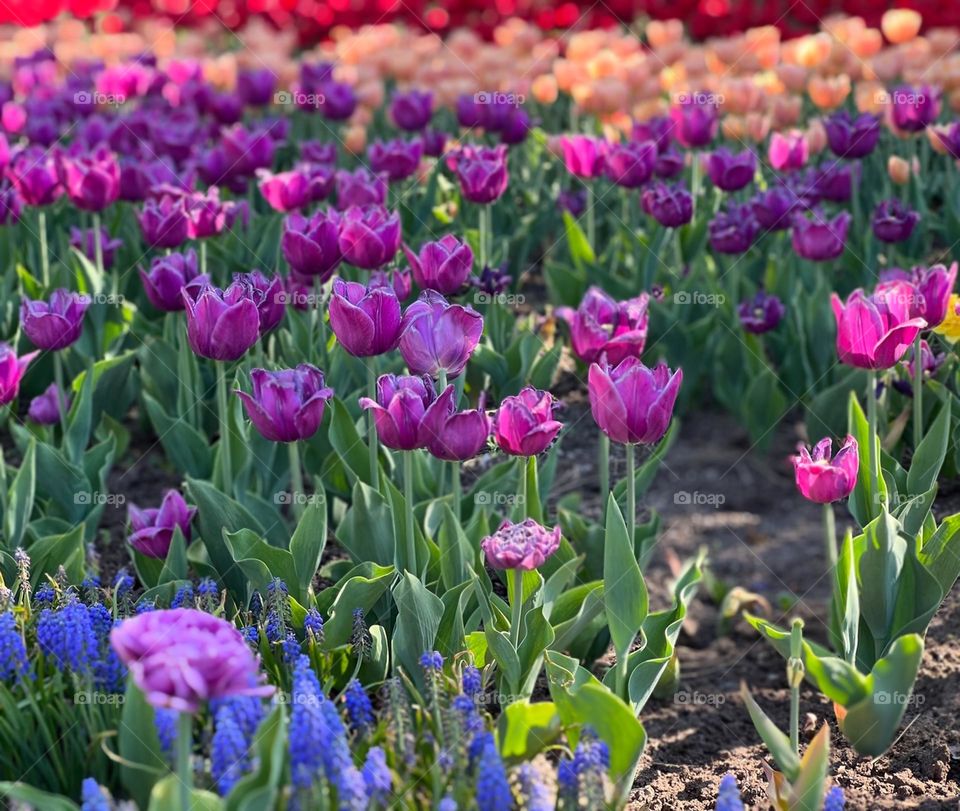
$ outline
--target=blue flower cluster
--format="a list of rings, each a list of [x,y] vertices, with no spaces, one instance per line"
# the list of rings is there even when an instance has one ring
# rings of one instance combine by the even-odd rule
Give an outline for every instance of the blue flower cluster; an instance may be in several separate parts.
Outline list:
[[[10,682],[21,679],[30,672],[26,649],[14,616],[11,611],[0,612],[0,682]]]
[[[125,670],[109,643],[109,635],[115,623],[109,610],[99,602],[89,606],[80,602],[74,594],[68,593],[65,603],[56,608],[46,608],[41,612],[36,629],[37,642],[44,655],[54,663],[59,670],[71,673],[83,679],[89,679],[95,688],[108,692],[122,692],[125,675]]]
[[[214,732],[211,743],[211,773],[218,791],[223,796],[227,795],[238,780],[253,768],[252,747],[256,731],[264,715],[263,702],[257,697],[237,696],[216,701],[211,705],[211,711],[214,716]]]

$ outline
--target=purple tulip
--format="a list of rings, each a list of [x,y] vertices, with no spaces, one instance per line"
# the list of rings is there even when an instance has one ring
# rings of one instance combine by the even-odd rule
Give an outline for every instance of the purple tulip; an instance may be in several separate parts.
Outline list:
[[[17,397],[22,378],[30,362],[38,355],[39,351],[30,352],[18,358],[12,348],[6,343],[0,342],[0,405],[7,405]]]
[[[583,135],[571,135],[559,137],[558,142],[567,171],[577,177],[584,179],[591,179],[598,176],[604,170],[604,156],[605,142],[601,139]]]
[[[890,94],[890,113],[892,122],[896,129],[910,133],[918,132],[923,130],[938,118],[940,110],[940,91],[932,86],[926,85],[919,87],[913,87],[905,85],[893,90]]]
[[[696,93],[682,96],[670,109],[670,117],[674,126],[673,135],[680,144],[688,148],[697,148],[705,146],[714,138],[718,125],[718,112],[711,95],[706,93]]]
[[[178,490],[171,489],[166,491],[160,507],[141,509],[131,502],[128,509],[128,516],[131,532],[127,542],[139,552],[148,557],[162,559],[166,558],[175,529],[179,528],[188,543],[192,535],[190,525],[197,511],[195,507],[188,506]]]
[[[326,166],[332,168],[336,166],[337,160],[337,148],[335,143],[311,140],[299,141],[298,149],[301,160],[309,164]]]
[[[909,239],[920,218],[919,213],[909,208],[898,199],[880,200],[873,214],[872,221],[873,232],[878,239],[887,243],[897,243]]]
[[[834,163],[822,169],[816,171],[813,176],[813,187],[807,186],[805,197],[815,197],[833,202],[845,202],[850,200],[852,194],[853,172],[861,169],[860,165],[853,166]]]
[[[832,441],[828,436],[814,446],[812,455],[806,446],[799,446],[797,455],[791,457],[794,466],[796,486],[802,495],[810,501],[820,504],[828,504],[848,497],[852,492],[856,484],[859,470],[858,444],[854,438],[848,435],[843,445],[831,460]]]
[[[513,523],[505,520],[493,535],[485,537],[480,543],[488,564],[493,568],[530,571],[537,569],[559,548],[561,537],[560,526],[549,531],[530,517],[519,523]]]
[[[283,281],[279,275],[268,278],[258,270],[247,273],[234,273],[234,283],[244,286],[247,295],[256,305],[259,318],[259,331],[262,336],[274,329],[284,317],[286,298]]]
[[[322,101],[317,105],[324,118],[333,121],[342,121],[348,119],[354,112],[358,104],[358,100],[355,93],[350,85],[342,82],[329,81],[322,85],[320,97]]]
[[[304,276],[319,277],[321,282],[327,281],[341,261],[342,256],[339,244],[341,218],[334,210],[316,211],[309,220],[298,214],[289,214],[285,220],[281,246],[283,255],[293,271]]]
[[[709,241],[711,248],[719,253],[728,254],[741,254],[747,251],[752,245],[759,231],[759,225],[753,217],[751,206],[747,205],[732,204],[725,210],[718,212],[708,224]]]
[[[813,219],[797,214],[792,223],[792,246],[798,256],[813,261],[826,261],[834,259],[841,255],[844,249],[847,233],[851,220],[851,214],[843,210],[831,221],[818,211],[813,211]]]
[[[491,430],[490,420],[482,407],[471,410],[456,412],[456,387],[450,384],[426,410],[421,425],[421,443],[431,454],[437,458],[449,461],[463,461],[473,458],[485,447]]]
[[[852,292],[844,304],[835,293],[830,297],[837,326],[836,348],[841,362],[854,367],[873,370],[891,368],[901,359],[917,335],[928,324],[923,318],[911,317],[911,305],[915,303],[916,290],[907,282],[889,282],[881,286],[873,296],[866,296],[861,288]]]
[[[245,225],[250,214],[247,202],[221,201],[218,188],[214,186],[207,189],[206,193],[195,192],[186,196],[185,201],[188,218],[188,238],[193,239],[203,239],[218,235],[231,228],[238,217],[242,217]]]
[[[59,423],[61,418],[61,402],[64,413],[69,412],[70,402],[65,396],[61,395],[56,383],[51,383],[43,393],[31,400],[28,410],[28,418],[35,423],[43,425],[53,425]]]
[[[143,238],[151,248],[177,248],[187,240],[190,223],[185,200],[165,195],[158,200],[149,198],[145,203],[139,215],[139,222]]]
[[[846,110],[841,110],[823,120],[830,150],[838,157],[850,159],[860,159],[871,153],[877,145],[880,133],[880,118],[872,113],[862,113],[854,117]]]
[[[265,170],[258,170],[259,188],[262,196],[274,210],[285,213],[302,209],[313,203],[323,199],[331,192],[333,184],[333,172],[325,167],[319,166],[311,167],[303,165],[285,172],[275,173]]]
[[[738,314],[741,324],[746,331],[755,334],[763,334],[776,328],[785,314],[785,307],[778,297],[767,293],[760,289],[753,298],[742,301],[738,308]]]
[[[936,127],[932,131],[944,150],[955,160],[960,160],[960,121],[955,121],[943,127]]]
[[[586,211],[587,196],[585,187],[577,189],[564,189],[560,191],[557,200],[557,206],[560,211],[568,211],[573,217],[578,218]]]
[[[63,289],[57,289],[52,292],[48,302],[32,300],[24,296],[21,302],[20,320],[23,331],[35,346],[49,351],[62,349],[71,345],[78,340],[82,331],[84,314],[91,303],[89,297]]]
[[[472,203],[489,204],[500,198],[506,189],[509,181],[509,177],[506,162],[506,145],[493,148],[466,146],[458,150],[449,157],[448,162],[452,167],[458,178],[463,196]]]
[[[392,286],[366,287],[359,283],[335,279],[329,305],[330,325],[337,339],[348,353],[357,357],[369,357],[378,356],[395,349],[399,341],[401,325],[401,309],[399,301]]]
[[[106,147],[100,147],[89,153],[72,157],[68,152],[60,157],[60,172],[61,182],[70,201],[81,210],[97,212],[102,211],[118,199],[120,190],[120,168],[116,155]]]
[[[275,691],[272,686],[258,685],[258,660],[233,623],[196,609],[172,609],[146,612],[124,620],[110,632],[111,644],[151,706],[195,714],[205,702],[235,696],[269,696]]]
[[[235,391],[243,404],[248,417],[263,437],[274,442],[294,442],[311,438],[318,431],[324,412],[325,404],[334,394],[332,389],[325,387],[323,372],[311,364],[301,363],[296,368],[271,371],[255,367],[251,372],[252,395],[242,391]]]
[[[197,355],[214,360],[233,361],[243,356],[256,342],[260,333],[260,319],[257,306],[244,284],[234,283],[223,290],[206,283],[194,297],[185,289],[182,293],[186,314],[188,340],[192,349]]]
[[[910,312],[911,317],[923,318],[931,329],[940,325],[946,317],[950,299],[956,280],[959,265],[955,262],[948,268],[941,264],[931,266],[925,269],[920,267],[914,268],[909,279],[917,293]]]
[[[248,69],[240,70],[237,75],[237,92],[245,104],[252,107],[264,107],[270,105],[273,100],[276,83],[276,78],[273,72],[265,67],[261,69]]]
[[[431,157],[438,158],[443,155],[449,138],[447,133],[436,129],[428,128],[421,133],[421,138],[423,143],[424,155]]]
[[[603,156],[603,172],[609,180],[624,188],[632,189],[637,188],[645,183],[652,177],[657,157],[657,147],[654,141],[627,141],[629,142],[609,144]]]
[[[155,257],[152,261],[148,272],[140,267],[139,272],[148,300],[156,309],[166,312],[184,310],[183,291],[187,284],[198,278],[199,272],[196,252],[191,249],[183,253],[171,253],[164,256]]]
[[[482,94],[462,94],[457,99],[455,105],[455,111],[458,123],[463,129],[471,129],[484,126],[485,117],[485,105],[478,102],[477,97]]]
[[[389,110],[390,116],[395,125],[401,129],[413,132],[424,129],[430,121],[433,110],[433,96],[432,92],[413,89],[406,92],[396,91],[393,95]]]
[[[758,193],[753,199],[751,203],[752,214],[765,232],[785,230],[791,226],[793,215],[801,204],[800,199],[792,189],[785,185],[774,185],[766,191]]]
[[[499,127],[500,138],[501,144],[514,145],[522,143],[528,135],[532,127],[532,123],[529,115],[526,110],[519,106],[511,104],[507,106]]]
[[[769,161],[774,168],[780,171],[792,171],[802,168],[807,162],[809,155],[809,146],[805,134],[797,130],[785,132],[775,132],[771,137],[768,154]]]
[[[423,447],[423,433],[421,428],[427,409],[437,397],[430,377],[388,375],[379,376],[376,387],[377,401],[367,397],[360,398],[359,403],[364,410],[372,410],[378,437],[381,443],[394,450],[412,450]]]
[[[671,185],[658,181],[645,188],[642,194],[641,200],[644,211],[665,227],[676,228],[690,222],[692,218],[693,208],[692,196],[681,183]]]
[[[369,278],[369,288],[386,287],[392,290],[400,303],[409,298],[412,292],[412,275],[409,269],[403,269],[393,268],[388,271],[383,269],[372,271]]]
[[[96,232],[93,228],[82,230],[71,225],[70,232],[70,245],[79,251],[92,262],[96,260]],[[104,270],[110,270],[113,265],[116,252],[123,244],[121,239],[111,239],[106,227],[100,226],[100,243]]]
[[[657,177],[663,179],[670,179],[677,176],[683,171],[684,165],[684,157],[679,151],[671,147],[658,155],[654,170]]]
[[[588,376],[588,389],[593,418],[602,431],[613,441],[624,444],[650,444],[658,442],[667,431],[682,380],[682,369],[672,373],[662,361],[652,371],[635,357],[627,357],[616,366],[592,364]]]
[[[344,259],[356,267],[369,270],[377,269],[388,263],[396,254],[400,244],[401,230],[399,215],[381,206],[370,206],[365,208],[351,207],[342,216],[339,238],[339,247]]]
[[[563,426],[554,416],[555,398],[549,393],[527,386],[520,391],[518,395],[506,397],[501,403],[495,417],[494,436],[498,446],[507,454],[519,456],[533,456],[542,453],[553,441]]]
[[[747,186],[753,181],[756,171],[756,156],[754,152],[748,149],[735,154],[726,148],[722,147],[710,153],[705,159],[707,172],[713,184],[722,190],[730,192],[739,190]]]
[[[24,203],[32,207],[45,207],[56,201],[64,193],[57,169],[57,162],[51,153],[39,147],[31,146],[16,152],[7,170],[7,175]]]
[[[419,167],[423,154],[423,141],[417,138],[407,141],[401,138],[386,141],[376,140],[368,147],[367,154],[371,168],[376,172],[385,174],[391,182],[403,180],[413,175]]]
[[[438,292],[427,290],[403,314],[399,346],[400,352],[412,373],[436,377],[442,369],[450,379],[457,376],[463,371],[483,332],[483,317],[470,307],[449,304]]]
[[[240,123],[220,131],[219,138],[225,162],[231,176],[245,178],[253,176],[258,169],[272,166],[277,144],[271,136],[270,128],[246,128]]]
[[[460,291],[467,281],[473,266],[474,255],[468,243],[451,234],[447,234],[438,241],[428,242],[421,246],[419,256],[404,244],[403,249],[412,270],[414,280],[421,289],[432,289],[444,295],[451,295]]]
[[[352,171],[340,170],[336,172],[335,181],[337,208],[343,210],[354,206],[363,207],[370,205],[385,205],[387,199],[388,187],[386,175],[374,174],[362,167]]]
[[[7,179],[3,179],[0,183],[0,226],[10,225],[15,224],[20,221],[23,203],[18,191]]]
[[[557,316],[566,321],[570,329],[573,350],[579,359],[588,364],[598,361],[605,355],[609,362],[615,365],[627,357],[641,357],[646,341],[649,319],[649,296],[645,292],[635,298],[618,302],[599,287],[591,286],[575,311],[568,307],[558,308]]]
[[[658,153],[662,153],[670,146],[674,124],[669,116],[655,116],[645,121],[639,122],[634,122],[630,138],[635,141],[655,141]]]

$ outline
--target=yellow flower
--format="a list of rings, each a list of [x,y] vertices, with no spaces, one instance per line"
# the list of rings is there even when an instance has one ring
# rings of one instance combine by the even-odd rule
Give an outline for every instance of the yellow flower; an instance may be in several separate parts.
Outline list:
[[[933,331],[951,343],[955,343],[960,337],[960,316],[957,312],[957,308],[960,303],[960,294],[951,294],[947,309],[947,314],[943,322],[939,326],[935,327]]]

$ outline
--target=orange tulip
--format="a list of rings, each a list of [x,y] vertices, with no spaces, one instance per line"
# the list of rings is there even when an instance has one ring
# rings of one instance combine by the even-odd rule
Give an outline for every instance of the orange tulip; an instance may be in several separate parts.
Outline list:
[[[898,185],[904,185],[909,182],[911,175],[919,172],[919,163],[915,157],[911,163],[905,159],[896,155],[891,155],[888,160],[887,167],[888,174],[892,182]]]
[[[360,155],[364,152],[367,141],[367,135],[366,128],[361,125],[355,125],[348,127],[345,131],[343,141],[345,146],[348,151],[355,155]]]
[[[881,22],[881,28],[888,41],[895,44],[901,44],[913,40],[919,32],[923,20],[919,13],[911,9],[890,9],[884,13]]]
[[[829,110],[837,108],[845,101],[851,90],[850,78],[845,74],[833,77],[827,77],[815,76],[811,77],[807,85],[807,89],[813,103],[819,108]]]
[[[545,105],[553,104],[558,99],[558,85],[557,80],[553,75],[547,74],[536,76],[531,86],[531,93],[538,102]]]

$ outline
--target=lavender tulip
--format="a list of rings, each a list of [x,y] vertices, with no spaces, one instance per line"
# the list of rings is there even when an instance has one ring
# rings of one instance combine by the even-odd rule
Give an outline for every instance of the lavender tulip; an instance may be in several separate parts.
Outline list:
[[[71,203],[81,210],[96,212],[102,211],[118,199],[120,191],[120,167],[115,154],[105,147],[100,147],[90,153],[74,156],[67,153],[60,157],[60,172],[61,182]]]
[[[464,369],[483,332],[483,317],[470,307],[449,304],[438,292],[428,290],[421,295],[419,299],[408,307],[403,316],[399,349],[408,367],[415,374],[436,377],[443,371],[450,379],[458,376]]]
[[[337,339],[347,352],[357,357],[372,357],[394,350],[399,342],[401,325],[401,309],[399,301],[392,286],[366,287],[358,283],[335,279],[329,306],[330,325]]]
[[[337,171],[335,181],[337,208],[343,210],[356,206],[362,208],[371,205],[385,205],[387,198],[388,188],[386,175],[374,174],[363,168],[358,168],[352,172],[344,170]]]
[[[70,401],[60,391],[55,383],[51,383],[43,393],[31,400],[28,410],[28,418],[35,423],[42,425],[54,425],[61,421],[61,404],[65,413],[69,411]]]
[[[139,268],[139,273],[148,299],[153,306],[159,310],[166,312],[178,311],[184,309],[183,289],[191,282],[198,278],[199,274],[196,251],[191,249],[184,253],[173,253],[163,256],[155,257],[151,263],[149,271]]]
[[[20,321],[22,329],[32,343],[41,349],[49,351],[66,348],[78,340],[82,331],[84,315],[90,304],[90,298],[64,289],[57,289],[52,292],[48,302],[31,300],[25,296],[21,302]]]
[[[21,381],[31,361],[38,355],[40,351],[34,351],[23,355],[18,358],[12,348],[6,343],[0,342],[0,405],[7,405],[17,397]]]
[[[682,369],[671,374],[666,364],[660,363],[652,371],[635,357],[627,357],[616,366],[592,364],[588,376],[589,396],[593,418],[602,431],[613,441],[624,444],[652,444],[660,440],[667,430],[682,380]]]
[[[321,423],[326,402],[334,395],[333,390],[325,386],[323,372],[311,364],[303,363],[294,368],[273,371],[257,368],[251,371],[252,395],[242,391],[235,391],[243,404],[248,417],[262,436],[270,441],[288,443],[311,438],[317,431]]]
[[[433,110],[433,96],[432,92],[413,89],[406,92],[397,91],[393,95],[389,110],[389,114],[395,125],[401,129],[409,131],[419,131],[425,128],[431,119]]]
[[[501,403],[495,417],[494,436],[498,446],[506,453],[517,456],[534,456],[543,452],[553,441],[563,426],[554,416],[555,398],[548,392],[543,392],[528,386],[520,391],[518,395],[506,397]]]
[[[401,138],[386,141],[376,140],[368,147],[367,154],[371,168],[376,172],[385,174],[392,183],[408,178],[416,172],[423,156],[423,142],[418,137],[406,142]]]
[[[883,242],[890,243],[897,243],[909,239],[920,218],[919,213],[907,207],[899,200],[894,198],[880,201],[873,214],[872,225],[874,235]]]
[[[723,190],[730,192],[739,190],[747,186],[753,181],[756,171],[756,156],[754,152],[748,149],[736,154],[722,146],[710,153],[705,159],[707,173],[714,185]]]
[[[487,562],[492,568],[530,571],[539,568],[559,547],[561,539],[561,531],[559,525],[552,530],[548,530],[529,517],[520,523],[512,523],[505,520],[493,535],[485,537],[480,543]]]
[[[190,525],[197,511],[195,507],[189,507],[178,491],[171,489],[166,491],[160,507],[142,509],[131,503],[128,509],[128,516],[131,533],[127,540],[132,547],[145,556],[155,558],[164,559],[167,555],[175,530],[179,529],[188,543],[191,537]]]
[[[708,224],[708,230],[710,246],[719,253],[728,254],[741,254],[749,250],[759,232],[759,226],[752,214],[752,208],[748,205],[735,205],[731,205],[725,210],[718,212]]]
[[[237,218],[242,218],[245,226],[249,215],[248,202],[221,201],[218,187],[211,187],[204,193],[197,192],[184,196],[188,220],[187,236],[191,239],[203,239],[218,235],[232,228]]]
[[[281,249],[284,257],[294,271],[304,276],[319,277],[321,282],[327,281],[341,261],[342,256],[339,244],[341,218],[334,210],[317,211],[309,220],[298,214],[291,214],[285,219],[284,231],[281,241]]]
[[[399,215],[379,206],[371,206],[364,209],[351,207],[343,215],[339,237],[339,247],[345,260],[356,267],[371,270],[381,267],[389,262],[395,255],[400,245],[401,231]]]
[[[376,400],[366,397],[360,399],[359,404],[364,409],[372,411],[378,438],[386,446],[395,450],[412,450],[423,447],[423,433],[421,428],[427,409],[436,398],[433,382],[426,376],[406,376],[384,375],[377,380],[376,391]]]
[[[158,200],[148,199],[139,215],[139,222],[143,238],[151,248],[176,248],[188,239],[189,220],[185,200],[165,195]]]
[[[96,240],[97,230],[91,229],[81,230],[71,225],[70,232],[70,245],[79,251],[92,262],[96,260]],[[116,251],[123,245],[121,239],[111,239],[109,232],[105,226],[99,229],[100,246],[104,270],[110,270],[114,263]]]
[[[799,215],[795,216],[792,225],[792,246],[798,256],[813,261],[827,261],[837,258],[843,252],[851,219],[850,213],[842,210],[832,221],[815,210],[812,219]]]
[[[671,186],[659,181],[647,187],[643,192],[641,200],[644,211],[665,227],[676,228],[688,223],[692,219],[693,207],[692,197],[680,182]]]
[[[369,288],[386,287],[392,290],[401,303],[410,297],[413,287],[411,270],[394,268],[387,271],[382,269],[371,272],[369,279]]]
[[[403,249],[412,270],[414,280],[421,289],[431,289],[445,295],[451,295],[461,290],[468,278],[473,265],[474,256],[469,244],[449,233],[437,241],[425,243],[420,249],[419,256],[404,244]]]
[[[257,306],[244,285],[235,282],[224,290],[206,284],[194,298],[185,290],[182,294],[186,312],[188,341],[193,351],[203,357],[220,361],[234,361],[243,356],[256,342],[260,333],[260,319]]]
[[[276,77],[272,71],[266,68],[259,69],[248,69],[240,70],[237,75],[237,92],[244,103],[249,106],[256,107],[264,107],[269,105],[273,100],[276,83]]]
[[[56,161],[52,154],[38,147],[31,146],[16,152],[7,170],[7,175],[23,202],[30,207],[45,207],[56,201],[63,193],[63,188],[60,182]]]
[[[838,157],[850,159],[860,159],[871,153],[877,145],[880,133],[880,118],[872,113],[863,113],[853,117],[847,110],[840,110],[823,121],[830,150]]]
[[[495,148],[467,146],[460,149],[449,158],[460,183],[462,195],[469,201],[481,204],[489,204],[500,198],[506,189],[509,179],[506,161],[506,145],[501,145]]]
[[[782,319],[786,309],[778,297],[767,293],[761,289],[753,298],[742,301],[738,308],[738,315],[741,324],[746,331],[755,334],[763,334],[776,328]]]
[[[473,458],[485,447],[491,430],[490,420],[482,408],[456,412],[456,387],[450,384],[426,410],[421,426],[421,443],[436,458],[451,461],[463,461]]]
[[[568,323],[570,330],[573,350],[580,359],[589,365],[604,356],[614,365],[626,357],[639,357],[642,353],[646,342],[649,319],[649,297],[647,293],[619,303],[599,287],[591,286],[576,310],[566,307],[557,309],[557,315]]]
[[[603,172],[609,180],[624,188],[638,188],[652,177],[657,157],[656,143],[652,141],[630,141],[625,143],[609,144],[603,156]]]
[[[890,93],[890,114],[891,120],[896,129],[909,133],[920,132],[937,119],[940,111],[940,93],[938,89],[928,85],[913,87],[904,85],[896,88]]]
[[[244,287],[246,294],[256,305],[259,317],[259,331],[262,336],[274,329],[284,317],[286,299],[283,281],[277,274],[270,279],[257,269],[249,273],[234,273],[234,282]]]
[[[688,148],[697,148],[705,146],[714,138],[718,125],[718,113],[711,94],[705,93],[696,93],[681,96],[670,110],[670,117],[674,126],[673,135],[679,143]]]

